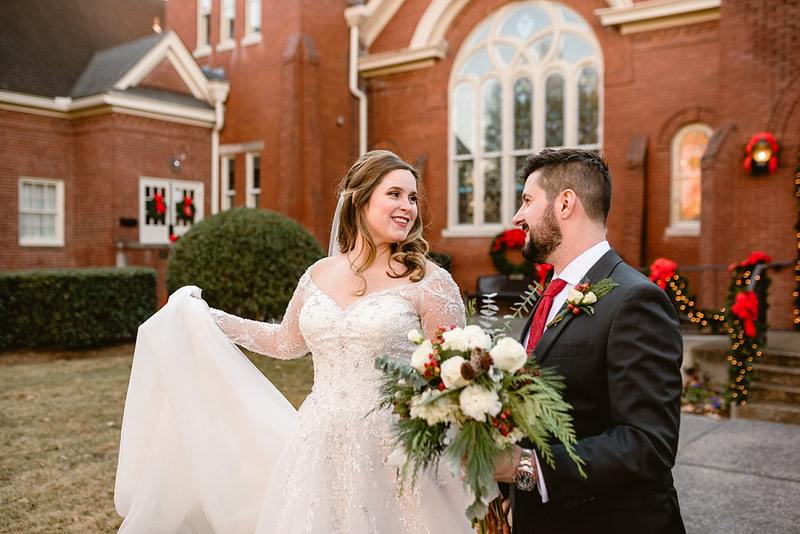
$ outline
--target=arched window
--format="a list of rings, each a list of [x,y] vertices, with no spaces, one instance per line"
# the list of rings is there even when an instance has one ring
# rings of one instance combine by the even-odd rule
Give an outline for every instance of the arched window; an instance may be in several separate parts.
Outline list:
[[[667,235],[699,235],[700,229],[701,199],[701,160],[710,139],[712,131],[708,125],[700,123],[694,123],[683,127],[673,137],[671,149],[671,174],[670,225],[667,231]]]
[[[543,1],[512,3],[492,13],[479,24],[466,39],[456,55],[449,85],[449,163],[448,235],[492,235],[510,226],[525,182],[516,176],[527,156],[545,147],[579,147],[597,151],[601,149],[602,58],[599,45],[591,28],[575,11],[561,4]]]

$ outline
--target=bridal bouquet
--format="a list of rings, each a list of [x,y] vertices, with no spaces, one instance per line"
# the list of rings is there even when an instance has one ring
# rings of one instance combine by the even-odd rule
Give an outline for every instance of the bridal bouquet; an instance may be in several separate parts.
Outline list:
[[[464,480],[470,502],[465,513],[480,532],[494,531],[501,517],[498,485],[493,478],[494,462],[505,454],[510,454],[512,445],[526,436],[536,447],[542,460],[554,465],[549,443],[551,436],[563,443],[581,471],[583,463],[574,451],[575,437],[568,405],[562,398],[563,380],[550,369],[540,369],[519,342],[503,335],[500,329],[486,329],[474,324],[464,327],[440,327],[433,339],[426,339],[416,330],[409,331],[408,338],[418,346],[412,355],[410,365],[382,356],[376,359],[376,367],[383,372],[380,407],[392,406],[399,418],[395,424],[396,446],[393,459],[400,467],[401,484],[411,476],[413,482],[419,470],[437,464],[440,457],[444,459],[453,475]]]

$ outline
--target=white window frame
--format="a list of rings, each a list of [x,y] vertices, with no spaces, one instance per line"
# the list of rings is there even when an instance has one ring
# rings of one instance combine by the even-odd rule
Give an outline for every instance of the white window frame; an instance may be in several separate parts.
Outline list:
[[[680,187],[684,177],[679,176],[680,170],[680,148],[681,142],[689,133],[700,132],[705,134],[710,141],[713,131],[711,127],[705,123],[695,122],[681,127],[672,138],[670,153],[670,222],[664,233],[668,236],[699,236],[701,228],[700,219],[688,221],[679,220],[680,200]],[[702,192],[700,200],[702,214]]]
[[[590,25],[566,5],[544,1],[513,2],[496,10],[478,24],[464,41],[454,60],[449,87],[448,162],[448,208],[447,227],[441,234],[446,237],[480,237],[493,236],[512,225],[512,218],[518,207],[514,161],[516,157],[536,153],[545,146],[545,107],[544,88],[548,76],[557,72],[565,78],[564,105],[564,145],[601,152],[603,125],[603,83],[604,75],[602,49]],[[523,65],[514,62],[531,43],[548,34],[556,36],[566,33],[580,37],[592,47],[592,54],[572,63],[554,56],[553,50],[539,63]],[[579,112],[578,107],[578,76],[587,67],[594,69],[598,77],[598,126],[597,143],[578,145]],[[500,82],[502,94],[502,148],[500,152],[483,153],[481,121],[483,116],[481,90],[490,78]],[[545,10],[556,24],[532,34],[522,46],[499,34],[499,25],[512,10],[529,4]],[[533,146],[528,150],[515,150],[513,144],[514,82],[524,76],[531,81],[533,89]],[[454,95],[456,87],[465,82],[470,85],[475,96],[474,145],[469,156],[457,155],[456,148]],[[483,223],[483,172],[480,166],[486,157],[499,157],[501,168],[501,194],[500,223]],[[473,75],[460,75],[459,72],[481,45],[490,41],[493,46],[503,45],[516,49],[513,63],[504,66],[490,56],[493,67],[479,79]],[[473,196],[476,204],[472,223],[458,223],[458,163],[465,160],[473,161]],[[583,22],[562,21],[559,14],[559,9],[569,11],[572,18]]]
[[[235,205],[236,180],[235,171],[235,155],[226,155],[221,157],[220,167],[221,193],[221,211],[232,209]],[[234,188],[229,188],[229,175],[231,168],[233,168],[234,174]]]
[[[245,0],[245,11],[244,15],[245,19],[245,35],[241,41],[242,46],[246,46],[262,42],[262,36],[261,32],[263,5],[262,0]]]
[[[19,195],[18,199],[19,219],[19,246],[53,247],[54,246],[61,247],[65,246],[64,229],[65,209],[64,186],[64,180],[24,176],[19,178]],[[23,207],[23,191],[26,186],[41,186],[52,189],[55,197],[53,209],[41,208]],[[23,214],[36,214],[46,216],[54,217],[53,235],[23,236]]]
[[[188,231],[194,224],[182,221],[176,215],[176,203],[182,200],[184,191],[194,193],[193,201],[194,213],[193,223],[195,224],[204,218],[204,186],[202,182],[142,176],[139,179],[139,240],[141,244],[170,244],[170,228],[175,236],[179,237]],[[154,224],[147,221],[146,202],[152,196],[153,187],[163,193],[166,210],[165,224]],[[150,194],[147,193],[149,187]]]
[[[216,47],[216,51],[221,52],[235,49],[236,45],[235,36],[236,4],[236,0],[220,0],[220,42]],[[235,26],[232,29],[231,25]]]
[[[260,153],[251,153],[246,153],[246,206],[254,208],[258,208],[260,203],[261,187],[261,166]],[[257,157],[259,161],[259,186],[255,187],[255,160]]]
[[[192,53],[196,57],[202,57],[211,54],[211,26],[212,0],[197,0],[197,34],[196,38],[197,42],[195,51]],[[208,41],[206,42],[203,29],[207,35]]]

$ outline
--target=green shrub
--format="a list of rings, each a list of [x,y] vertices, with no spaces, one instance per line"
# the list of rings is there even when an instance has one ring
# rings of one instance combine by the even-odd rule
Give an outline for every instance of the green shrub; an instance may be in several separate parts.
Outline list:
[[[0,350],[15,348],[55,347],[67,349],[88,348],[135,340],[137,329],[156,309],[156,274],[153,269],[138,267],[120,268],[95,268],[35,270],[0,273]]]
[[[176,242],[168,264],[166,282],[169,294],[184,285],[195,285],[201,288],[203,297],[211,306],[239,316],[258,320],[275,319],[282,316],[300,277],[311,264],[324,256],[323,250],[311,234],[292,218],[267,210],[240,207],[218,213],[199,222]]]

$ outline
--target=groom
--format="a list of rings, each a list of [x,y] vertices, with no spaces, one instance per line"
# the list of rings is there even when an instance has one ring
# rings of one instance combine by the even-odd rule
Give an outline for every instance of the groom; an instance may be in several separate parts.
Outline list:
[[[527,179],[514,223],[528,234],[522,253],[531,261],[553,264],[555,281],[550,283],[521,339],[542,367],[554,367],[565,380],[565,400],[570,404],[577,441],[576,452],[585,461],[583,478],[561,444],[553,444],[554,468],[546,463],[528,441],[516,445],[511,459],[505,458],[496,465],[495,479],[510,483],[513,533],[685,533],[671,473],[677,451],[680,411],[682,340],[676,314],[665,292],[632,267],[628,266],[606,242],[605,225],[611,202],[611,176],[604,159],[591,152],[576,149],[546,150],[528,159],[522,173]],[[569,289],[586,282],[592,285],[608,278],[618,285],[592,303],[593,315],[583,309],[545,327],[568,303]],[[543,307],[556,288],[549,311]]]

